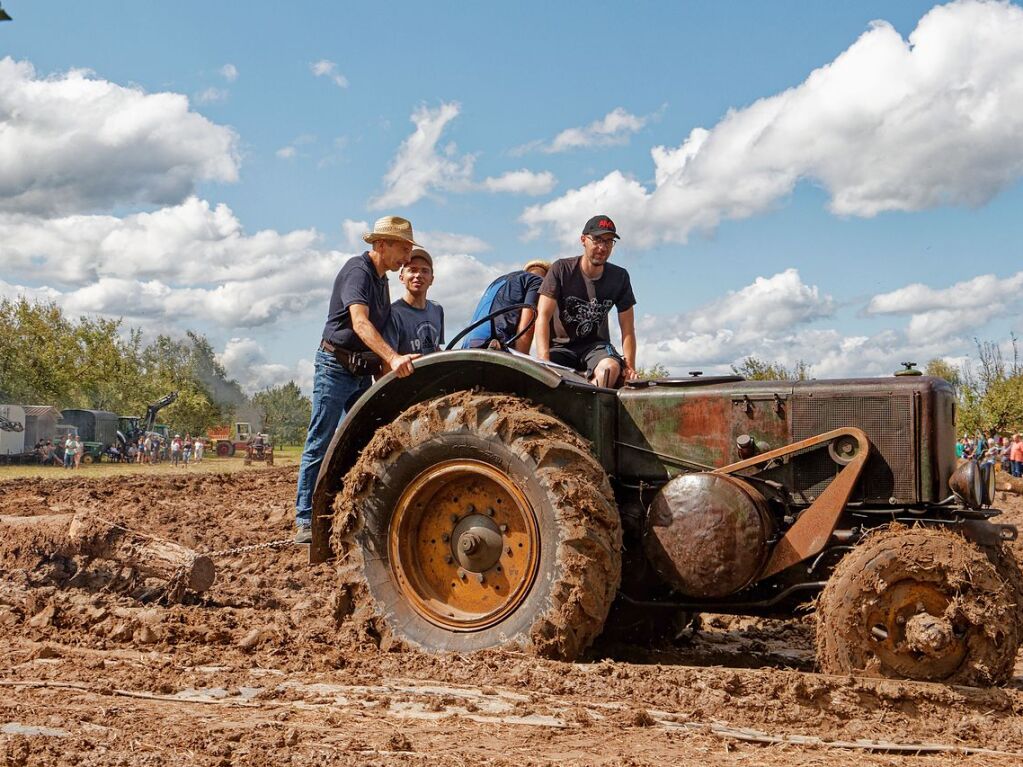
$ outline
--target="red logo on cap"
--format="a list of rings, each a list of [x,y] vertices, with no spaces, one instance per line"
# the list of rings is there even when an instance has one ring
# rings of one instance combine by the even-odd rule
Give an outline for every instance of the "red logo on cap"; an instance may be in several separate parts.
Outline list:
[[[598,227],[604,229],[615,229],[615,225],[611,220],[607,219],[601,219],[598,224]]]

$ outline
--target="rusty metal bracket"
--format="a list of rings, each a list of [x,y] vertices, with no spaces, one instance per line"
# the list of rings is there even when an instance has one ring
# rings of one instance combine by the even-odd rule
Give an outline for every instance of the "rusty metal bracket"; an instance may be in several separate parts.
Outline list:
[[[714,473],[731,474],[812,448],[826,446],[841,437],[853,437],[859,446],[856,453],[815,501],[803,512],[774,549],[758,580],[763,580],[823,550],[847,502],[869,456],[870,442],[865,432],[855,426],[837,429],[716,469]]]

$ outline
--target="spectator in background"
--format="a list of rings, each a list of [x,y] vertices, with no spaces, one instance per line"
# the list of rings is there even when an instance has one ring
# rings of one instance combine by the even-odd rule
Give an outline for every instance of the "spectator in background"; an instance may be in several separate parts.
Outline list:
[[[1010,469],[1012,477],[1023,477],[1023,436],[1019,433],[1015,433],[1012,438],[1009,448]]]
[[[149,460],[151,464],[157,464],[159,461],[161,445],[160,444],[160,437],[153,436],[150,441],[149,456]]]
[[[81,461],[84,454],[85,449],[83,440],[79,438],[76,438],[76,446],[74,458],[74,468],[76,469],[80,468]]]
[[[185,439],[183,443],[183,457],[184,465],[187,466],[192,456],[194,442],[191,437],[190,433],[186,433]]]
[[[68,434],[65,440],[64,445],[63,463],[65,468],[73,468],[74,464],[74,456],[77,449],[75,438],[73,434]]]
[[[955,453],[957,459],[962,459],[964,456],[966,446],[965,443],[966,441],[964,437],[963,439],[957,440],[955,446]]]
[[[170,444],[170,457],[173,466],[177,467],[180,461],[182,450],[182,441],[179,434],[176,433]]]
[[[201,437],[197,437],[194,442],[194,446],[195,460],[196,463],[201,463],[203,459],[204,447],[204,443]]]

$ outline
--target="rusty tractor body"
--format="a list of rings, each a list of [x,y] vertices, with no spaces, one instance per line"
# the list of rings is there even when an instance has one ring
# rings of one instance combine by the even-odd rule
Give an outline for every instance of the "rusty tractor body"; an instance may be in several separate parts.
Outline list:
[[[601,632],[632,628],[630,642],[678,624],[679,613],[791,615],[821,594],[818,637],[823,670],[983,684],[1004,681],[1011,672],[1020,629],[1016,605],[1023,601],[1018,570],[1003,541],[1015,538],[1016,528],[993,523],[991,481],[975,463],[956,470],[953,391],[942,379],[923,376],[817,381],[749,381],[733,376],[638,381],[618,390],[594,387],[575,373],[514,353],[476,350],[439,353],[419,360],[411,378],[383,377],[360,399],[336,433],[320,472],[314,500],[312,561],[354,553],[358,572],[345,576],[353,594],[365,594],[366,609],[407,642],[433,650],[467,650],[512,644],[570,660]],[[927,563],[943,545],[957,562],[980,553],[991,569],[985,592],[975,576],[935,570]],[[880,548],[874,561],[893,559],[899,582],[868,582],[870,566],[843,573],[841,566],[866,545]],[[962,603],[990,597],[1009,606],[979,622]],[[593,603],[573,614],[567,601],[552,613],[559,587]],[[977,635],[987,632],[998,657],[976,657]],[[864,604],[846,605],[845,593],[826,592],[840,579]],[[560,579],[535,605],[531,594]]]

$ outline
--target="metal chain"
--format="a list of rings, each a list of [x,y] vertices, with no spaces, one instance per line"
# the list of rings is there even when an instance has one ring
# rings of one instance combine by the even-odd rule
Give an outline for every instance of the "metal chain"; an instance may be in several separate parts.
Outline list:
[[[271,550],[295,544],[292,538],[286,539],[280,539],[258,544],[245,545],[227,549],[206,552],[202,552],[199,556],[205,556],[211,558],[241,554],[262,550]]]

